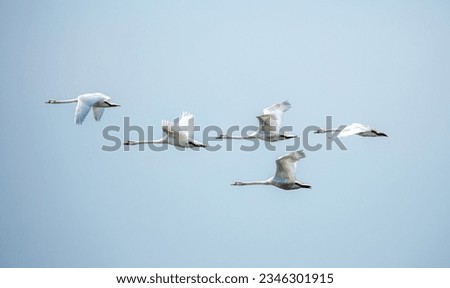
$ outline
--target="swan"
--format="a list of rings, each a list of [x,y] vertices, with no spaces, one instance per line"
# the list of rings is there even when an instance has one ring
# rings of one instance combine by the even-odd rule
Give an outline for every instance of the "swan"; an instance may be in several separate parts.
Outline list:
[[[276,170],[275,175],[267,180],[260,181],[244,182],[236,182],[230,185],[238,186],[251,185],[272,185],[279,188],[286,190],[293,190],[302,188],[306,188],[311,189],[311,185],[298,181],[295,176],[296,168],[296,164],[300,159],[305,158],[305,153],[301,150],[289,153],[280,157],[276,161]]]
[[[345,137],[353,135],[357,135],[365,137],[389,137],[384,133],[367,125],[357,123],[353,123],[353,124],[348,125],[341,129],[328,129],[330,130],[318,129],[315,133],[339,132],[338,133],[337,137]]]
[[[99,122],[104,112],[104,108],[118,107],[121,105],[110,102],[110,97],[98,92],[96,93],[89,93],[81,95],[76,98],[67,100],[54,100],[52,99],[47,101],[46,104],[54,104],[77,103],[75,112],[74,121],[77,124],[82,124],[87,115],[92,107],[94,119]]]
[[[162,120],[162,129],[165,134],[162,138],[158,140],[136,141],[131,140],[123,143],[126,145],[151,144],[168,144],[173,145],[179,147],[183,147],[187,148],[198,147],[206,148],[207,146],[193,139],[194,125],[194,117],[191,113],[187,112],[183,112],[181,116],[174,121],[175,123],[166,120]]]
[[[269,107],[265,108],[262,115],[256,116],[258,120],[259,124],[258,130],[251,134],[246,136],[219,135],[216,139],[259,139],[267,141],[272,142],[289,139],[298,137],[295,135],[280,133],[279,131],[281,124],[281,120],[282,114],[286,111],[290,109],[291,105],[287,100],[283,102],[274,104]]]

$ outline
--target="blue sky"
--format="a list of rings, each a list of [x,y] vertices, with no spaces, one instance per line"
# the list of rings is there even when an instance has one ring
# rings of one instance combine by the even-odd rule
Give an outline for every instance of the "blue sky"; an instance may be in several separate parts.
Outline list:
[[[3,101],[2,112],[0,195],[0,267],[449,267],[450,259],[450,197],[447,185],[450,157],[449,147],[450,5],[445,1],[292,1],[82,1],[63,3],[59,1],[1,1],[0,6],[0,93]],[[307,157],[298,164],[297,178],[314,186],[312,190],[285,191],[266,186],[233,187],[228,184],[238,180],[264,180],[275,172],[274,160],[285,153],[289,141],[276,143],[276,151],[269,151],[262,146],[251,153],[238,150],[241,141],[233,142],[234,151],[178,151],[173,147],[161,152],[139,150],[103,152],[101,146],[110,144],[101,135],[107,125],[124,126],[124,117],[130,117],[131,125],[154,126],[155,137],[159,137],[161,119],[175,119],[183,110],[193,113],[198,126],[216,125],[224,129],[233,125],[256,125],[256,116],[267,106],[287,99],[293,106],[284,116],[283,123],[292,126],[298,135],[308,125],[325,126],[325,116],[332,115],[335,126],[357,122],[371,125],[388,134],[389,138],[350,137],[342,139],[348,150],[306,152]],[[106,111],[100,123],[89,114],[82,126],[73,124],[74,104],[53,106],[43,104],[48,99],[67,99],[96,90],[106,94],[123,107]],[[325,143],[325,135],[310,135],[311,143]]]

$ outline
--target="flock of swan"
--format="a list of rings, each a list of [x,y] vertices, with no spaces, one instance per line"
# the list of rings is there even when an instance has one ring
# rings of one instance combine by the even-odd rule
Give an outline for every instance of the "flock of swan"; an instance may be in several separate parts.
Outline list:
[[[152,143],[164,143],[180,147],[192,148],[193,147],[206,147],[206,145],[194,139],[194,116],[188,112],[183,112],[182,115],[173,122],[162,120],[162,129],[165,135],[160,139],[156,140],[138,141],[127,141],[123,145],[134,145]],[[272,142],[294,138],[298,136],[280,132],[282,114],[291,108],[289,101],[280,102],[264,109],[262,114],[255,117],[258,119],[259,125],[257,131],[247,136],[239,137],[228,135],[220,135],[216,139],[259,139]],[[295,175],[297,162],[306,156],[303,151],[299,151],[291,152],[276,159],[276,171],[274,176],[266,180],[246,182],[236,182],[230,185],[238,186],[251,185],[271,185],[286,190],[293,190],[303,188],[311,189],[311,185],[297,180]],[[89,93],[81,95],[76,98],[67,100],[50,100],[45,103],[50,104],[78,103],[75,110],[74,121],[77,124],[82,124],[92,107],[94,119],[99,122],[106,108],[120,107],[120,105],[115,103],[110,102],[111,98],[101,93]],[[332,132],[338,137],[345,137],[353,135],[357,135],[365,137],[388,137],[385,133],[363,124],[354,123],[339,129],[319,129],[314,133],[327,133]]]

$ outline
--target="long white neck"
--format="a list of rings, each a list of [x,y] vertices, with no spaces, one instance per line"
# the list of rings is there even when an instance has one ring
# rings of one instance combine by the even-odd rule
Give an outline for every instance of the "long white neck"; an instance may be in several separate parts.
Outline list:
[[[218,135],[220,136],[216,137],[216,139],[241,139],[243,138],[239,136],[225,135]]]
[[[341,131],[341,129],[318,129],[320,130],[316,131],[316,133],[327,133],[332,132]]]
[[[58,104],[73,103],[78,102],[78,99],[76,98],[72,99],[66,100],[50,100],[47,102],[45,103],[50,104]]]
[[[216,138],[217,139],[256,139],[257,137],[257,135],[255,134],[250,134],[252,135],[245,136],[241,136],[225,135],[221,135]]]
[[[236,182],[233,184],[231,185],[237,186],[254,185],[271,185],[271,183],[270,179],[268,180],[257,181],[243,182]]]
[[[324,130],[324,132],[332,132],[341,131],[338,129],[327,129],[329,130]]]
[[[162,138],[157,140],[153,140],[135,141],[130,141],[123,143],[126,145],[131,145],[148,144],[158,144],[167,143],[167,141],[165,141],[165,138]]]

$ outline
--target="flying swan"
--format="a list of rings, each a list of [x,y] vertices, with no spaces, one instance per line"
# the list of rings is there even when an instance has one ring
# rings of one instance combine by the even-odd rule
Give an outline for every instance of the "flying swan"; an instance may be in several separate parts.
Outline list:
[[[267,141],[272,142],[289,139],[298,137],[295,135],[280,133],[279,131],[281,124],[281,120],[282,114],[286,111],[290,109],[291,105],[288,101],[285,101],[280,103],[274,104],[269,107],[265,108],[262,115],[256,116],[259,122],[259,126],[258,130],[251,134],[247,136],[219,135],[216,139],[259,139]]]
[[[292,152],[280,157],[276,161],[276,172],[274,176],[267,180],[262,181],[244,182],[236,182],[230,185],[238,186],[251,185],[272,185],[279,188],[286,190],[293,190],[302,188],[306,188],[310,189],[312,185],[297,181],[295,175],[296,169],[296,165],[299,160],[306,157],[304,153],[301,149],[300,151]]]
[[[195,147],[201,147],[205,148],[205,145],[193,139],[194,125],[194,117],[191,113],[187,112],[183,112],[181,116],[173,121],[176,123],[174,123],[166,120],[162,120],[162,129],[165,135],[161,139],[157,140],[137,141],[131,141],[124,142],[124,145],[153,144],[168,144],[180,147],[192,148]]]
[[[328,129],[330,130],[318,129],[315,133],[319,133],[338,132],[337,137],[345,137],[353,135],[357,135],[365,137],[388,137],[386,134],[376,129],[372,128],[367,125],[357,123],[353,123],[353,124],[348,125],[341,129]]]
[[[81,125],[92,107],[94,119],[99,122],[104,112],[104,108],[118,107],[121,105],[113,103],[109,101],[111,98],[101,93],[89,93],[81,95],[76,98],[67,100],[48,100],[45,104],[58,104],[73,103],[77,102],[74,118],[74,122]]]

